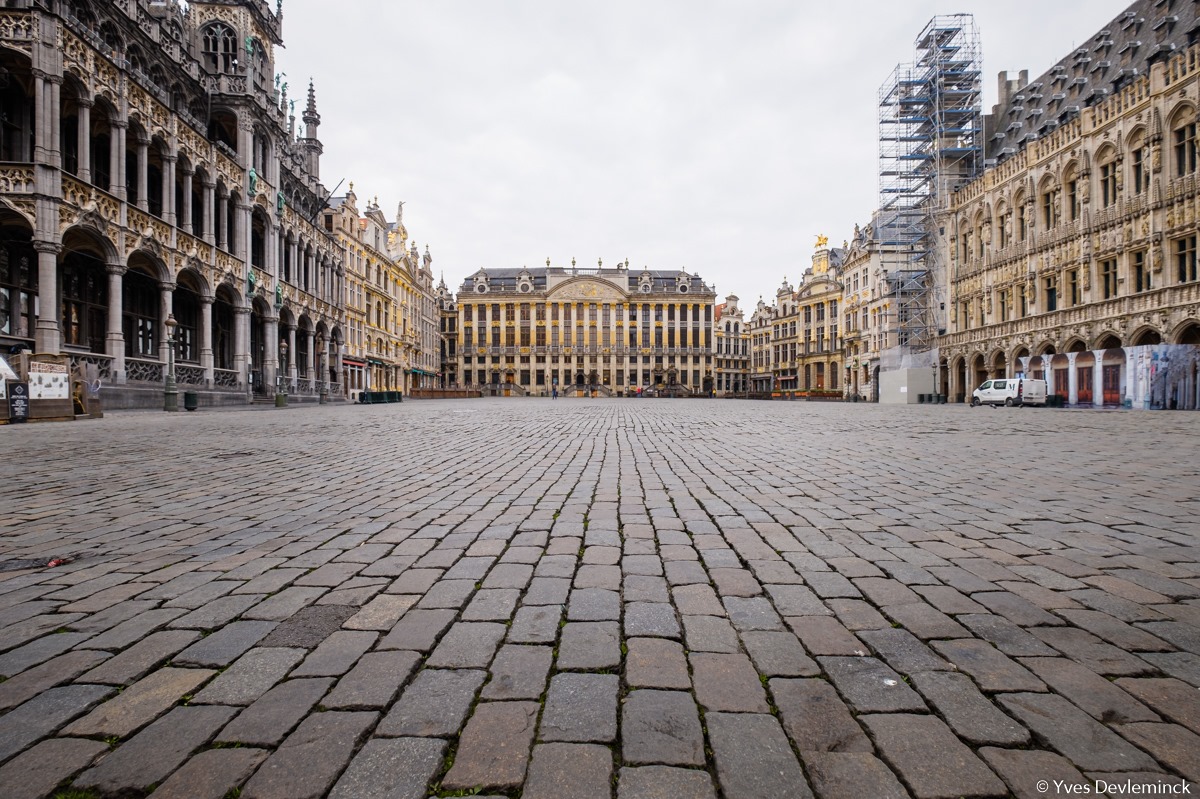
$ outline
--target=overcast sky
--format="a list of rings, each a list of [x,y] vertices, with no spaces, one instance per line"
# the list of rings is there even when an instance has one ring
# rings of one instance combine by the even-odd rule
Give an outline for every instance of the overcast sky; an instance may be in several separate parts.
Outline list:
[[[897,62],[912,60],[914,38],[934,14],[974,13],[984,52],[984,111],[996,101],[996,72],[1027,69],[1036,77],[1127,7],[1118,0],[931,1],[611,0],[587,2],[510,0],[283,0],[285,49],[276,56],[301,111],[309,76],[315,80],[324,152],[321,177],[329,190],[343,178],[353,182],[360,209],[375,195],[390,220],[402,199],[407,230],[453,289],[478,268],[554,265],[630,262],[631,268],[688,269],[750,309],[761,294],[770,303],[784,276],[794,284],[810,262],[817,233],[838,245],[871,216],[878,194],[877,91]]]

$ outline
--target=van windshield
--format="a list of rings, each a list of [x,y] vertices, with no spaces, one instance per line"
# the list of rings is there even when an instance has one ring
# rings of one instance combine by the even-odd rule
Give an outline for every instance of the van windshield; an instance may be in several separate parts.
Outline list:
[[[990,388],[992,384],[992,381],[985,381],[981,386],[980,384],[979,390],[982,390]]]

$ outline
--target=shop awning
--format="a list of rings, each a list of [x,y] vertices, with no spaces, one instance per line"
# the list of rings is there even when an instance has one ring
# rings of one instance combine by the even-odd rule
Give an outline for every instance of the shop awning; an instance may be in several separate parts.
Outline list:
[[[365,361],[354,358],[347,357],[343,356],[342,361],[343,365],[362,367],[364,367],[367,365]]]

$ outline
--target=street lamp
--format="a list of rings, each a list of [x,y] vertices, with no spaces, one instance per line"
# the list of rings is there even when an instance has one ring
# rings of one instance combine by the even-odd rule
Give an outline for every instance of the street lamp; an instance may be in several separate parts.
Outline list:
[[[318,382],[319,404],[325,404],[328,402],[325,360],[326,354],[325,340],[323,335],[317,337],[317,344],[319,352],[318,363]]]
[[[177,324],[172,312],[164,323],[167,330],[168,357],[167,372],[164,385],[164,412],[178,412],[178,393],[176,385],[175,366],[175,331]]]

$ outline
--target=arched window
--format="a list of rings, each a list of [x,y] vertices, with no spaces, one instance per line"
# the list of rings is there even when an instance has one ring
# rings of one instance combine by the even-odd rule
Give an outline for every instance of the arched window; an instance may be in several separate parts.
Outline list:
[[[1149,148],[1146,142],[1144,131],[1139,130],[1130,137],[1131,183],[1131,191],[1135,196],[1140,195],[1149,189],[1150,171],[1150,155]]]
[[[1064,173],[1063,184],[1063,189],[1065,193],[1067,217],[1071,221],[1076,220],[1080,214],[1081,202],[1080,185],[1077,168],[1072,164]]]
[[[147,62],[140,48],[135,45],[131,45],[127,53],[127,58],[130,69],[143,75],[147,74]]]
[[[110,54],[121,51],[124,46],[124,42],[115,25],[110,22],[106,22],[100,26],[99,33],[101,39],[110,50]]]
[[[213,23],[204,29],[202,35],[202,63],[209,72],[220,73],[232,73],[235,69],[237,58],[237,40],[232,29],[222,23]]]
[[[1118,188],[1117,172],[1118,166],[1116,155],[1116,150],[1110,147],[1106,147],[1100,151],[1097,157],[1099,168],[1099,196],[1101,207],[1106,208],[1116,205]]]

